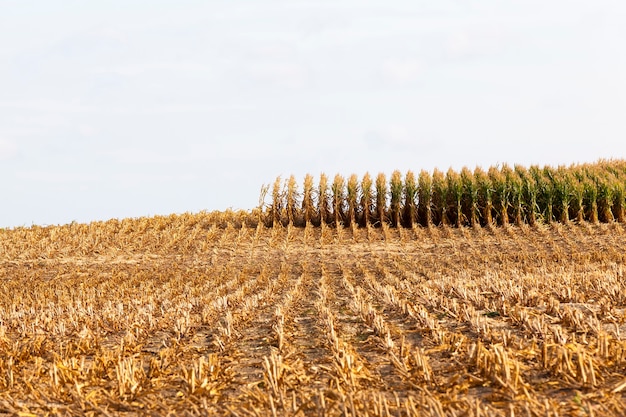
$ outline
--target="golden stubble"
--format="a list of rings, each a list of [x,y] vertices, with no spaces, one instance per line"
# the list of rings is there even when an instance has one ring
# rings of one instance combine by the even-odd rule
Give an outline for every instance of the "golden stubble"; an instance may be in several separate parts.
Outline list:
[[[423,227],[412,217],[408,228],[359,226],[353,206],[328,206],[328,216],[351,222],[349,227],[297,227],[292,221],[269,228],[243,212],[189,214],[54,227],[17,229],[0,233],[0,408],[7,413],[23,415],[74,414],[161,414],[189,412],[204,415],[427,415],[624,415],[626,352],[626,292],[623,267],[626,242],[621,223],[516,224],[514,211],[506,227],[456,227],[453,215],[449,226]],[[373,191],[371,218],[379,216]],[[399,224],[403,212],[397,209],[392,215]]]

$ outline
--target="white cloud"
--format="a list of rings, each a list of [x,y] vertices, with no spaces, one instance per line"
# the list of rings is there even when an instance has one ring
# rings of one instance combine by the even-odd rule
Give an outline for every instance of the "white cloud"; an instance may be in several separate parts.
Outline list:
[[[86,124],[82,124],[78,126],[77,127],[77,131],[81,136],[86,137],[90,137],[94,136],[97,132],[97,130],[91,125]]]
[[[198,180],[198,176],[194,174],[164,174],[142,173],[126,173],[124,174],[118,174],[113,176],[112,178],[117,184],[117,185],[123,189],[133,189],[142,186],[153,185],[176,184],[180,186],[185,183],[190,183]]]
[[[51,127],[69,127],[70,123],[55,116],[61,114],[93,114],[97,115],[108,114],[122,114],[126,115],[133,114],[141,115],[160,114],[195,113],[207,113],[225,110],[252,110],[254,106],[246,104],[221,104],[217,105],[199,104],[171,104],[157,105],[140,103],[136,105],[120,105],[116,103],[99,105],[85,105],[77,102],[45,99],[35,99],[31,100],[0,101],[0,108],[5,108],[13,110],[20,110],[47,113],[41,116],[34,117],[30,114],[19,119],[38,126]]]
[[[306,69],[303,66],[296,63],[284,62],[266,62],[253,64],[248,70],[250,75],[260,81],[268,81],[277,85],[295,89],[303,87],[306,83],[308,76]]]
[[[384,79],[392,82],[401,84],[412,81],[418,78],[422,71],[423,67],[421,63],[415,59],[408,59],[406,60],[387,60],[382,65],[381,71]]]
[[[454,59],[483,58],[494,58],[512,48],[517,44],[530,42],[526,37],[518,35],[514,28],[507,27],[502,23],[495,24],[487,22],[481,25],[477,23],[449,32],[446,37],[442,46],[448,58]]]
[[[469,35],[466,31],[459,31],[453,33],[449,35],[447,42],[447,48],[448,52],[455,56],[464,55],[470,51],[472,46]]]
[[[83,173],[61,172],[33,170],[17,172],[16,175],[17,179],[44,184],[56,184],[60,185],[77,184],[88,184],[101,181],[101,176],[90,175]]]
[[[114,74],[127,77],[138,76],[151,71],[168,71],[188,73],[194,72],[196,73],[209,74],[212,68],[208,65],[191,62],[155,62],[151,63],[141,63],[100,67],[96,68],[91,72],[94,74]]]
[[[173,149],[168,152],[161,150],[154,150],[147,147],[145,148],[125,148],[102,152],[102,153],[111,157],[116,163],[131,165],[143,165],[147,164],[158,165],[165,165],[189,163],[202,158],[202,156],[194,153],[188,153],[182,154]]]
[[[123,31],[117,28],[111,27],[105,27],[100,30],[94,31],[93,35],[99,36],[106,39],[110,39],[118,42],[124,44],[128,43],[128,38],[127,34]]]
[[[414,150],[420,141],[418,141],[418,136],[416,132],[404,125],[394,124],[390,124],[366,132],[364,136],[365,141],[373,148],[378,148],[382,150],[396,150],[401,151]]]
[[[0,139],[0,160],[8,160],[16,156],[18,151],[18,148],[15,142],[7,139]]]
[[[50,99],[38,98],[38,99],[7,101],[0,101],[0,108],[9,108],[13,110],[20,109],[18,110],[37,111],[56,113],[86,113],[94,109],[93,108],[76,103]]]

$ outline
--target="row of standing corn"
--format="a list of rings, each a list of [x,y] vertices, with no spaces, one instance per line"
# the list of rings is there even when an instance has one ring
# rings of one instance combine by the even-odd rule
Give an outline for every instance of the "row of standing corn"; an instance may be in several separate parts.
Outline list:
[[[615,221],[624,222],[626,218],[626,160],[602,160],[596,163],[554,167],[533,165],[527,168],[522,165],[491,167],[487,170],[477,167],[473,171],[465,167],[460,172],[450,169],[444,173],[436,168],[432,173],[422,170],[417,176],[410,171],[404,175],[396,170],[388,180],[385,174],[379,174],[374,178],[367,174],[360,178],[353,174],[347,179],[337,174],[332,181],[323,173],[316,184],[312,175],[306,175],[301,191],[294,176],[285,181],[278,177],[271,190],[271,201],[264,210],[265,222],[268,226],[277,224],[303,226],[309,224],[318,226],[324,223],[328,225],[359,226],[388,224],[395,227],[432,226],[445,225],[458,226],[477,226],[561,222],[566,223],[570,221],[608,222]]]

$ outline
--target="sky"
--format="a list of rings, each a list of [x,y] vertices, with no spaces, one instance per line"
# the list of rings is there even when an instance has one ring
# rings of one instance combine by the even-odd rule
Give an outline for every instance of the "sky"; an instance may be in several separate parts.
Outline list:
[[[626,3],[621,1],[531,0],[506,1],[344,0],[227,0],[198,1],[130,0],[86,1],[0,0],[0,227],[58,224],[208,210],[256,208],[261,186],[292,174],[302,183],[303,175],[384,173],[512,164],[558,165],[626,157]]]

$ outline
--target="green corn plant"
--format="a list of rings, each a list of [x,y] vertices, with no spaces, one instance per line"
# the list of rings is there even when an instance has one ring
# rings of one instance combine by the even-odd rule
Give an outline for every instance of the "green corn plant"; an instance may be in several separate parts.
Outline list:
[[[448,202],[447,193],[448,192],[445,179],[445,175],[437,169],[434,169],[432,177],[432,207],[433,223],[436,225],[448,225],[448,213],[447,206]]]
[[[376,217],[375,221],[380,225],[387,221],[386,211],[387,197],[387,183],[385,174],[379,173],[376,179],[375,188],[376,193],[375,206],[375,213]]]
[[[551,179],[547,174],[547,169],[544,168],[538,175],[536,179],[539,189],[538,201],[542,210],[542,215],[544,222],[551,223],[555,220],[554,215],[554,198],[553,183]]]
[[[552,199],[553,197],[550,191],[551,182],[544,175],[544,171],[541,167],[534,165],[529,168],[529,172],[534,182],[536,210],[535,216],[538,221],[543,221],[548,223],[552,221]]]
[[[568,173],[570,184],[571,195],[570,200],[569,215],[569,219],[578,223],[582,223],[584,220],[584,214],[585,208],[584,204],[585,190],[584,184],[585,174],[579,165],[573,165],[568,168]]]
[[[549,184],[546,191],[549,195],[545,198],[550,206],[546,208],[547,210],[546,217],[548,217],[548,221],[558,221],[562,223],[569,223],[569,211],[571,192],[570,182],[567,176],[567,172],[565,168],[561,166],[556,169],[549,167],[544,167],[543,172],[544,176]]]
[[[611,161],[610,166],[613,170],[613,172],[617,181],[625,185],[626,181],[626,160],[613,160],[615,161]]]
[[[626,160],[612,160],[608,161],[600,161],[599,164],[604,162],[604,166],[611,172],[611,180],[613,199],[613,216],[615,220],[621,223],[626,222]]]
[[[612,183],[613,189],[612,191],[614,199],[613,202],[613,208],[614,218],[620,223],[624,223],[626,220],[626,192],[624,184],[614,177],[614,182]]]
[[[625,179],[626,169],[626,160],[608,160],[600,159],[595,165],[601,167],[606,171],[613,175],[615,181],[621,181]]]
[[[604,176],[596,176],[597,198],[598,219],[603,222],[610,222],[614,221],[614,217],[612,211],[614,197],[613,192],[614,189],[610,183],[609,179]]]
[[[521,166],[516,166],[515,169],[522,183],[522,201],[524,221],[533,227],[537,222],[540,216],[540,212],[537,200],[537,192],[538,192],[535,180],[529,169]]]
[[[471,227],[476,227],[480,224],[479,215],[480,217],[479,198],[479,190],[472,172],[467,167],[463,167],[460,174],[463,189],[462,194],[462,211],[465,219],[469,219],[469,223]]]
[[[417,212],[418,184],[412,171],[408,171],[405,176],[404,187],[404,202],[402,220],[403,226],[411,228],[415,226],[417,222]]]
[[[428,227],[432,226],[432,177],[427,171],[423,170],[419,173],[418,182],[418,220],[421,226]]]
[[[517,184],[516,185],[517,176],[512,168],[508,165],[504,164],[500,171],[500,175],[504,181],[505,187],[505,193],[504,198],[506,202],[505,206],[501,209],[506,211],[506,220],[507,224],[511,222],[512,218],[514,223],[519,224],[516,220],[517,210],[519,205],[516,200],[516,196],[514,192],[514,188]]]
[[[554,175],[551,167],[545,167],[533,172],[538,188],[538,199],[539,205],[542,210],[543,219],[546,223],[550,223],[556,220],[554,214],[555,196],[554,183],[553,179]]]
[[[585,219],[592,223],[596,223],[599,221],[598,208],[598,191],[596,179],[594,174],[590,171],[590,167],[586,165],[585,169],[584,190],[584,195],[583,202],[585,209]]]
[[[361,183],[361,196],[360,200],[361,214],[360,225],[364,227],[372,222],[371,215],[372,217],[373,200],[372,189],[373,183],[370,175],[367,172],[363,177]]]
[[[390,212],[391,222],[393,227],[398,227],[402,226],[401,220],[402,216],[401,203],[402,203],[403,189],[404,187],[400,171],[397,170],[392,173],[389,186],[390,203]]]
[[[358,207],[358,203],[359,183],[358,178],[356,174],[352,174],[348,179],[347,188],[347,200],[348,206],[347,223],[351,226],[357,224]]]
[[[446,174],[446,180],[448,193],[447,194],[447,202],[449,209],[449,221],[457,227],[463,226],[465,222],[462,208],[463,192],[463,184],[459,174],[450,167]]]
[[[524,182],[519,165],[515,165],[513,169],[506,172],[508,184],[509,182],[511,201],[512,215],[515,224],[519,226],[525,222]]]
[[[337,174],[334,178],[333,183],[331,187],[332,195],[332,200],[333,218],[335,227],[339,227],[344,224],[345,215],[344,211],[345,195],[344,186],[345,188],[345,180],[341,175]]]
[[[482,168],[478,167],[474,170],[474,176],[478,191],[478,196],[479,206],[482,212],[481,219],[481,226],[489,226],[493,225],[493,194],[494,190],[491,181],[489,177]]]
[[[602,169],[605,173],[609,173],[614,176],[616,177],[618,175],[618,171],[614,162],[614,161],[610,160],[600,159],[595,165],[602,168]]]
[[[626,222],[626,160],[613,161],[612,166],[615,171],[615,203],[615,216],[618,222]]]
[[[597,164],[598,166],[603,168],[603,176],[608,188],[608,194],[611,198],[610,206],[611,216],[607,215],[609,210],[605,208],[607,221],[611,221],[615,220],[621,223],[625,220],[625,182],[626,165],[625,161],[611,160],[600,160]],[[607,200],[607,206],[609,203]]]
[[[553,176],[554,205],[556,210],[556,214],[559,222],[566,224],[571,220],[569,215],[574,193],[573,186],[574,180],[571,171],[567,168],[563,166],[559,166]]]
[[[508,217],[508,207],[509,203],[508,194],[508,189],[505,176],[502,173],[497,167],[491,166],[488,171],[488,175],[491,181],[493,192],[493,197],[497,224],[505,226],[509,224]]]

